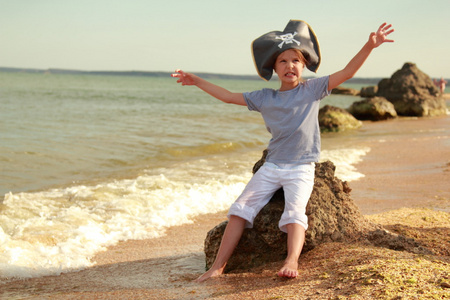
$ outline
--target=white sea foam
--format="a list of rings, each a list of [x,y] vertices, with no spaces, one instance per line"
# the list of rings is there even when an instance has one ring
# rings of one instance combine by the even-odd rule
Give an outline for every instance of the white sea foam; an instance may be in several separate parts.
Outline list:
[[[116,181],[95,186],[79,186],[34,193],[7,194],[3,202],[0,218],[0,277],[32,277],[59,274],[66,271],[85,268],[94,264],[91,259],[96,253],[121,240],[153,238],[163,235],[165,228],[190,222],[195,215],[226,210],[243,188],[250,174],[243,176],[228,176],[220,180],[210,179],[201,184],[191,183],[172,180],[162,174],[141,176],[133,180]]]
[[[364,174],[358,172],[354,165],[361,161],[362,157],[366,155],[370,151],[370,147],[363,147],[359,148],[349,148],[330,150],[323,150],[321,154],[321,161],[329,160],[333,162],[336,167],[335,176],[345,181],[353,181],[358,179],[364,177]]]

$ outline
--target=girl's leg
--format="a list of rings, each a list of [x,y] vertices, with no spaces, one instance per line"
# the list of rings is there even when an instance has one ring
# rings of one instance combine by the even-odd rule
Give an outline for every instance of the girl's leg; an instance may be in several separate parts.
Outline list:
[[[223,236],[220,247],[214,262],[211,268],[205,273],[199,277],[196,281],[201,282],[207,280],[208,278],[218,276],[222,274],[227,263],[238,243],[241,237],[247,221],[237,216],[231,215]]]
[[[305,240],[305,232],[308,227],[308,219],[306,215],[306,207],[314,186],[314,171],[315,165],[313,163],[301,165],[297,169],[288,173],[289,175],[283,178],[283,185],[285,197],[285,208],[279,224],[280,228],[287,233],[288,237],[287,248],[288,246],[288,254],[284,264],[278,273],[280,277],[294,278],[298,276],[298,260],[302,250]]]
[[[277,275],[281,277],[294,278],[298,276],[298,260],[302,250],[305,239],[305,231],[304,227],[299,224],[292,223],[286,225],[287,232],[288,238],[287,244],[288,248],[288,252],[287,257],[283,266],[279,271]]]
[[[228,213],[229,221],[225,230],[215,261],[210,269],[196,280],[198,282],[204,281],[211,277],[217,276],[222,274],[227,263],[238,243],[248,221],[252,225],[255,216],[269,201],[271,197],[281,186],[278,180],[278,176],[274,170],[263,165],[253,176],[242,193],[231,207]]]

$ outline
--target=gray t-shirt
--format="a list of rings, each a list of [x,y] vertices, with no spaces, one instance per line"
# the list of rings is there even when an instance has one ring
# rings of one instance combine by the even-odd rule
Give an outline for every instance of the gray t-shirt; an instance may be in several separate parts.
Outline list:
[[[261,112],[268,131],[272,134],[272,138],[269,143],[268,148],[267,162],[283,164],[295,164],[313,162],[319,162],[321,144],[320,139],[320,130],[318,122],[318,115],[320,100],[329,95],[328,86],[328,82],[329,76],[317,78],[308,80],[299,84],[296,88],[286,91],[281,91],[268,88],[243,94],[249,110]]]

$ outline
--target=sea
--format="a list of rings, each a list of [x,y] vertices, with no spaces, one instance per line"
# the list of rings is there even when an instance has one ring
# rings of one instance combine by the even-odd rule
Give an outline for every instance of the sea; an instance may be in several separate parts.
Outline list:
[[[197,216],[226,210],[240,193],[252,175],[252,167],[260,157],[270,138],[260,115],[241,106],[224,104],[194,87],[180,86],[173,77],[160,77],[0,72],[0,279],[38,277],[82,269],[95,265],[94,255],[119,242],[131,239],[150,239],[162,236],[168,227],[190,223]],[[371,150],[353,133],[344,133],[322,135],[322,160],[332,160],[337,167],[336,175],[344,180],[351,181],[363,177],[354,166]],[[259,80],[210,79],[214,83],[236,92],[250,91],[266,87],[278,88],[279,83]],[[322,106],[328,104],[344,108],[361,98],[353,96],[331,95],[322,101]],[[346,86],[358,89],[363,85],[350,84]]]

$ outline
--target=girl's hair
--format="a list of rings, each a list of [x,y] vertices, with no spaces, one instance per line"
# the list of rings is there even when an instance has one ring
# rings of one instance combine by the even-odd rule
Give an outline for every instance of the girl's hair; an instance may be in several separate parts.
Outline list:
[[[307,61],[304,55],[301,50],[297,49],[294,48],[293,50],[299,55],[300,59],[302,62],[305,67],[307,63]]]

